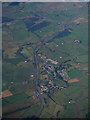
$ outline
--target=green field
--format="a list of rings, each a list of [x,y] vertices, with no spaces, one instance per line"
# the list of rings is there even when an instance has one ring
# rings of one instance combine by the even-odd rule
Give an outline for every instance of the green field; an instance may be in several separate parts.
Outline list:
[[[33,2],[21,3],[16,2],[14,3],[9,3],[5,2],[2,6],[3,11],[2,16],[3,17],[2,34],[3,38],[2,43],[3,54],[2,69],[3,73],[2,74],[2,91],[8,90],[14,95],[7,97],[3,98],[3,116],[6,118],[66,118],[85,118],[88,114],[88,8],[86,2],[75,3],[77,2],[61,3],[55,3],[51,2],[51,3],[46,2],[44,3],[40,2],[31,3]],[[67,82],[70,80],[75,78],[79,80],[76,82]]]

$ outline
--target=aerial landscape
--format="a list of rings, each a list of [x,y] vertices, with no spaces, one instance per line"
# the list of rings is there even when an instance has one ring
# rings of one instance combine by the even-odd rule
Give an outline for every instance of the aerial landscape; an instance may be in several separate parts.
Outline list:
[[[50,118],[48,119],[55,118],[88,118],[88,77],[90,74],[88,74],[88,3],[86,2],[42,2],[3,2],[2,5],[2,108],[3,118]]]

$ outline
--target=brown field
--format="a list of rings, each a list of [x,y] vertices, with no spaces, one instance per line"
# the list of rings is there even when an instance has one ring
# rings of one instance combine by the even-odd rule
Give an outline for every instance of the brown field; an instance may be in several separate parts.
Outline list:
[[[81,8],[83,6],[80,4],[77,3],[79,2],[75,3],[76,7],[74,8]]]
[[[6,90],[2,92],[2,98],[8,97],[14,95],[8,90]]]
[[[45,19],[38,21],[36,21],[34,25],[31,26],[33,27],[45,21]]]
[[[78,82],[80,80],[77,78],[73,78],[75,79],[72,79],[68,81],[69,83]]]
[[[77,65],[76,64],[75,68],[79,68],[81,66]]]
[[[75,23],[83,21],[81,22],[88,22],[88,20],[83,17],[80,17],[74,20]]]
[[[88,70],[88,68],[84,68],[81,70]]]

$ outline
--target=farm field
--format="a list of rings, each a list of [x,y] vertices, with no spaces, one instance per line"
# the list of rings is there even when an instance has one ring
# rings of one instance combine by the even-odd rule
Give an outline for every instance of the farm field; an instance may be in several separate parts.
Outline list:
[[[88,118],[88,57],[88,3],[86,2],[72,2],[66,3],[68,2],[63,2],[59,3],[55,2],[48,3],[48,2],[4,2],[2,5],[2,66],[2,98],[3,118],[36,118]]]

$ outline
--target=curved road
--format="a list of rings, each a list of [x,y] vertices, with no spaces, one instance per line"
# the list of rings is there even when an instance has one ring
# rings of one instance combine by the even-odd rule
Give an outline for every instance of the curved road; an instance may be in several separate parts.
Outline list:
[[[55,37],[57,36],[59,32],[63,31],[63,28],[65,30],[71,23],[72,25],[73,20],[79,17],[78,15],[77,17],[76,17],[70,21],[69,22],[69,23],[65,25],[64,23],[63,26],[64,27],[60,28],[62,29],[57,32],[53,34],[55,35],[50,36],[52,37],[48,39],[50,40],[46,40],[45,42],[45,40],[48,36],[49,33],[44,36],[39,42],[39,44],[38,42],[34,50],[33,55],[33,62],[35,70],[35,74],[34,87],[36,96],[39,96],[41,104],[41,107],[37,115],[39,117],[41,114],[43,110],[45,102],[44,104],[44,100],[38,88],[39,86],[39,70],[37,58],[37,53],[41,46],[45,45],[46,43],[50,41]],[[52,31],[54,31],[53,29]]]
[[[37,53],[41,46],[45,45],[46,43],[50,41],[55,37],[59,34],[58,33],[64,30],[70,25],[74,22],[73,21],[79,17],[80,17],[80,15],[70,20],[69,23],[66,24],[66,26],[63,22],[62,25],[63,23],[63,27],[58,31],[52,35],[51,34],[51,38],[48,39],[50,40],[43,41],[48,37],[49,33],[47,34],[42,38],[41,39],[37,45],[36,46],[33,53],[33,62],[35,70],[35,76],[34,85],[36,97],[38,95],[40,99],[41,105],[41,107],[37,115],[39,117],[41,114],[43,110],[44,106],[44,104],[45,104],[42,96],[39,90],[38,91],[39,83],[39,71],[37,57]],[[54,31],[55,27],[54,29],[51,31]],[[57,26],[56,27],[57,29]]]

